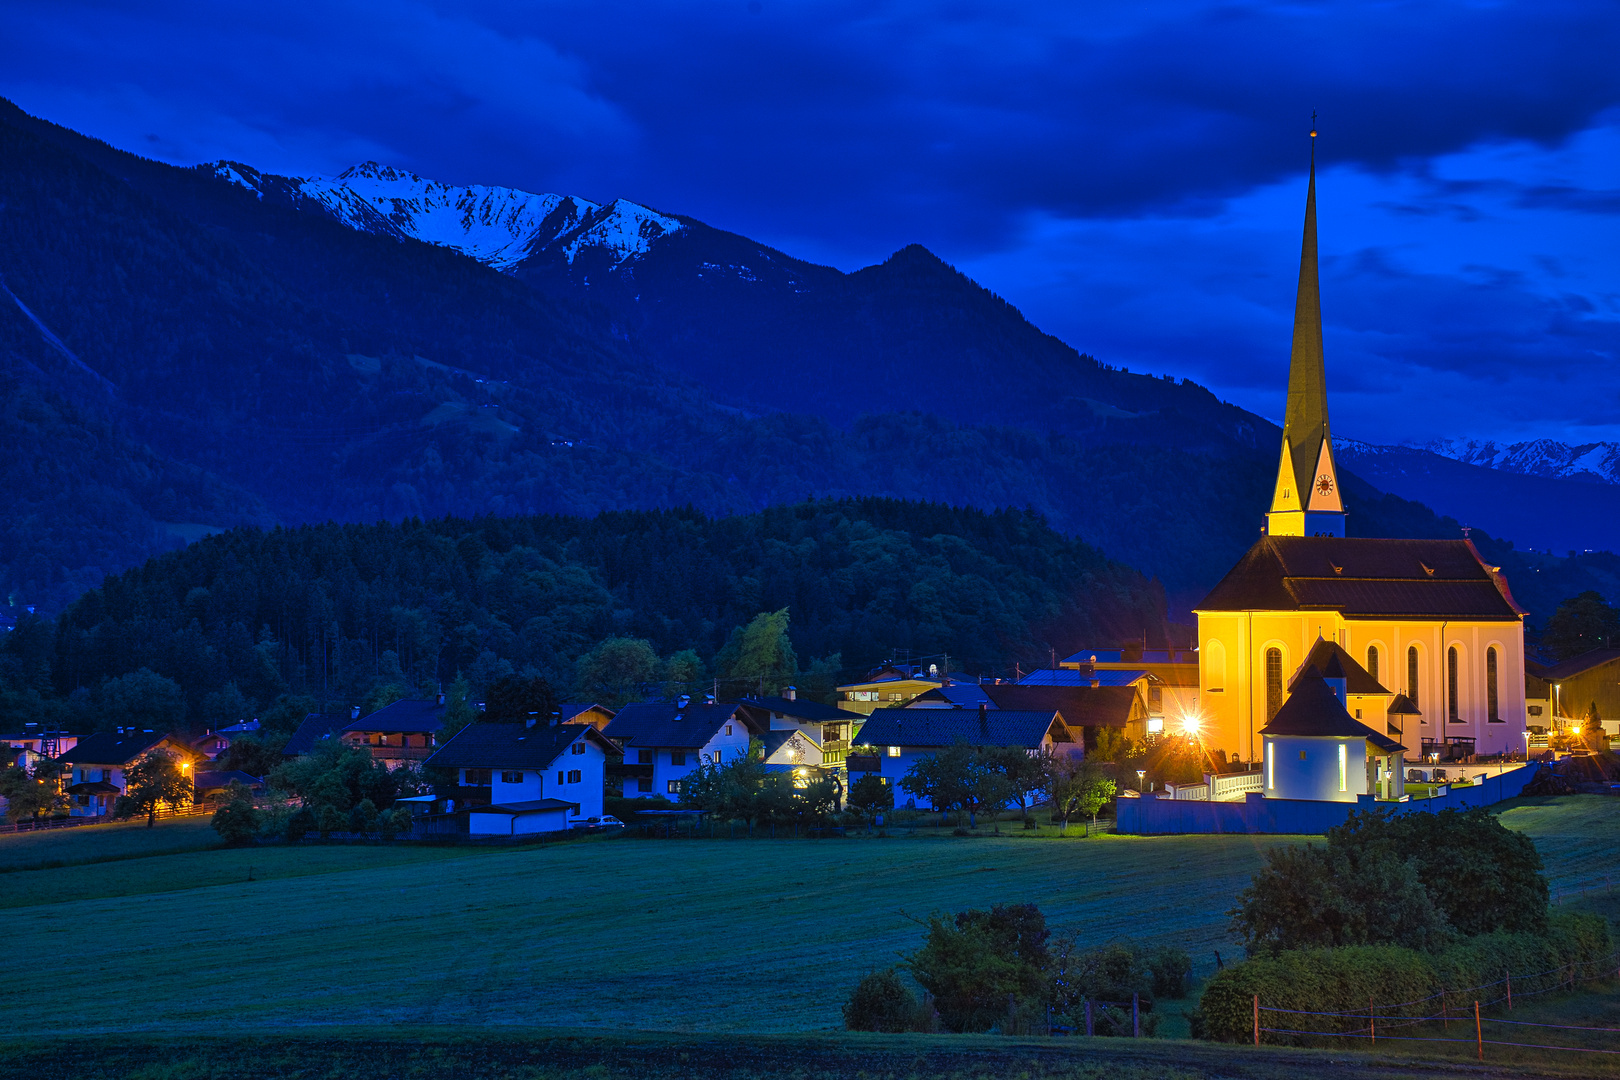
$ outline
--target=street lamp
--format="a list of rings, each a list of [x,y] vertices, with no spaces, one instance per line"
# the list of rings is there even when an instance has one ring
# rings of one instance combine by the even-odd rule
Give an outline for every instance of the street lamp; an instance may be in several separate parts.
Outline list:
[[[1139,791],[1145,794],[1145,781],[1146,769],[1140,769],[1136,771],[1139,779]]]
[[[1525,760],[1528,761],[1528,746],[1530,735],[1530,733],[1528,729],[1521,732],[1524,743],[1524,750]]]

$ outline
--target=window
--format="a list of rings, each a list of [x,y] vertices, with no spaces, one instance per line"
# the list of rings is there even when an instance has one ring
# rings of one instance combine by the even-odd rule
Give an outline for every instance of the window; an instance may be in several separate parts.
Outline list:
[[[1338,747],[1338,790],[1342,793],[1347,791],[1347,779],[1348,749],[1346,744],[1340,743]]]
[[[671,780],[667,782],[667,793],[671,795],[679,795],[681,788],[681,781],[677,780]]]
[[[1146,725],[1146,730],[1148,734],[1161,734],[1163,731],[1164,721],[1162,716],[1149,716]]]
[[[570,746],[570,753],[574,755],[583,755],[586,751],[586,744],[582,741],[577,741]]]
[[[501,781],[505,784],[521,784],[525,774],[521,771],[515,771],[503,770],[501,773]]]
[[[1454,724],[1461,724],[1461,720],[1456,715],[1456,647],[1454,643],[1452,647],[1445,652],[1445,695],[1447,699],[1445,706],[1445,717]]]
[[[1487,715],[1488,722],[1497,723],[1502,722],[1499,712],[1498,669],[1498,651],[1494,646],[1487,649],[1486,658],[1486,681]]]
[[[637,763],[642,764],[653,764],[654,760],[653,751],[649,749],[639,749],[637,752]]]
[[[1283,683],[1282,678],[1282,655],[1280,649],[1272,648],[1265,651],[1266,718],[1268,722],[1275,717],[1282,704]]]
[[[576,783],[580,783],[582,779],[582,770],[570,770],[568,774],[568,783],[574,784]]]
[[[1158,685],[1149,686],[1148,703],[1150,710],[1162,710],[1163,688]]]
[[[897,757],[901,756],[901,747],[897,746],[888,746],[886,749],[888,757]]]
[[[468,786],[491,786],[491,769],[464,769],[464,783]]]
[[[733,725],[728,723],[725,727],[724,734],[727,736],[731,736],[733,733]]]
[[[721,758],[721,751],[716,750],[712,752],[711,758],[711,762],[716,765],[720,764]]]
[[[1265,765],[1266,769],[1266,788],[1275,789],[1275,747],[1268,742],[1264,748]]]
[[[686,755],[684,751],[671,751],[670,756],[672,766],[685,766]]]
[[[1204,652],[1204,683],[1211,693],[1223,692],[1226,672],[1225,651],[1224,646],[1220,641],[1212,639],[1207,643]]]
[[[1407,695],[1415,707],[1421,708],[1419,694],[1419,658],[1416,646],[1410,646],[1407,653]]]
[[[1366,667],[1373,680],[1377,681],[1379,676],[1379,654],[1376,646],[1369,646],[1367,650],[1367,662]]]
[[[637,789],[638,793],[645,793],[650,794],[652,791],[652,780],[649,778],[641,778],[637,780]]]
[[[557,773],[557,784],[562,785],[565,781],[565,775],[564,771],[560,770]]]

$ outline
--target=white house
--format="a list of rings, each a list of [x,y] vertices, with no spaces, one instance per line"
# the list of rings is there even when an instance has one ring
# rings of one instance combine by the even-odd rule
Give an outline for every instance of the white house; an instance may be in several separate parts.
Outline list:
[[[817,765],[842,771],[856,727],[866,721],[866,716],[816,702],[797,698],[796,688],[789,686],[782,697],[744,698],[738,703],[754,725],[765,732],[766,764],[797,765]]]
[[[1083,749],[1057,711],[1049,709],[1036,711],[997,709],[982,706],[976,709],[894,708],[875,710],[857,738],[860,745],[849,759],[851,784],[864,775],[876,774],[882,782],[895,788],[895,805],[935,810],[925,798],[913,796],[897,786],[916,762],[958,742],[979,746],[1019,746],[1030,752],[1083,753]]]
[[[1401,743],[1365,725],[1350,714],[1343,699],[1345,680],[1337,664],[1330,662],[1327,679],[1313,667],[1295,680],[1289,698],[1261,731],[1263,746],[1263,794],[1269,798],[1356,802],[1360,795],[1376,794],[1398,799],[1403,792]]]
[[[480,793],[474,797],[469,827],[471,833],[507,835],[567,828],[571,817],[598,817],[602,816],[606,762],[618,755],[617,748],[589,724],[542,725],[474,723],[460,731],[426,761],[424,765],[457,770],[462,786]],[[560,815],[553,803],[565,804],[573,809]],[[480,792],[489,790],[486,803]]]
[[[623,777],[626,797],[662,796],[679,802],[682,781],[702,764],[724,764],[747,754],[752,736],[764,734],[738,704],[694,704],[684,697],[676,702],[631,704],[621,708],[602,732],[624,751],[624,764],[617,770]]]
[[[132,728],[94,734],[82,740],[56,760],[72,771],[64,778],[71,801],[70,816],[103,816],[110,812],[118,796],[127,793],[126,771],[154,751],[162,750],[176,758],[183,769],[188,770],[201,758],[185,740],[165,732],[139,731]]]

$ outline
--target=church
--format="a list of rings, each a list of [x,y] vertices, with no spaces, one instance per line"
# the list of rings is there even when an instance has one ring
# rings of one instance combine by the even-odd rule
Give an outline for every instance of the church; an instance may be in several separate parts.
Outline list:
[[[1525,722],[1524,610],[1515,603],[1499,567],[1488,565],[1468,539],[1380,539],[1348,536],[1329,423],[1318,277],[1314,131],[1282,444],[1272,499],[1256,543],[1196,608],[1200,712],[1188,721],[1209,751],[1223,751],[1229,759],[1271,765],[1266,745],[1318,723],[1342,741],[1351,716],[1370,732],[1361,752],[1368,776],[1339,782],[1346,795],[1374,789],[1374,757],[1398,771],[1400,761],[1500,754],[1521,749]],[[1318,697],[1323,677],[1339,688],[1335,700],[1350,716],[1327,717],[1336,706],[1286,708],[1296,686],[1309,685]],[[1342,750],[1338,773],[1347,771]],[[1335,671],[1327,674],[1329,651]]]

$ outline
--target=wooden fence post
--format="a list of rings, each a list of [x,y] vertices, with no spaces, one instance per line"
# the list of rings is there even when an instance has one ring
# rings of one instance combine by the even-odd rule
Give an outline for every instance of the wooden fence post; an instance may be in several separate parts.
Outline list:
[[[1372,998],[1369,999],[1369,1022],[1370,1044],[1376,1045],[1376,1025],[1374,1007],[1374,1002]]]
[[[1513,1008],[1512,999],[1511,972],[1506,973],[1506,995],[1507,1007],[1510,1012]]]
[[[1258,993],[1253,996],[1253,1037],[1255,1046],[1259,1046],[1260,1042],[1260,1031],[1259,1016]]]
[[[1476,1038],[1478,1054],[1478,1059],[1483,1062],[1483,1047],[1479,1004],[1476,1000],[1474,1004],[1474,1008],[1476,1024]]]
[[[1133,1038],[1141,1038],[1139,1007],[1139,995],[1133,992],[1132,1006]]]
[[[1094,1036],[1093,1010],[1093,1002],[1088,998],[1085,1002],[1085,1033],[1088,1038]]]

